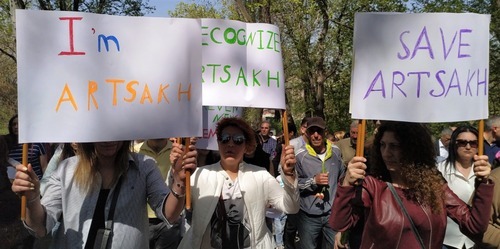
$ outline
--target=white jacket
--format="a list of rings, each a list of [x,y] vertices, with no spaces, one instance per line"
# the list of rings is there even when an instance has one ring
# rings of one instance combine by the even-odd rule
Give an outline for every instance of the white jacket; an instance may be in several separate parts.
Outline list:
[[[297,213],[299,209],[299,193],[296,179],[293,185],[284,180],[285,186],[282,188],[275,178],[267,172],[264,168],[249,164],[241,163],[239,167],[238,178],[251,228],[250,234],[251,244],[251,248],[262,248],[264,249],[273,248],[272,236],[265,223],[265,216],[267,203],[271,205],[278,210],[288,213]],[[198,168],[191,177],[192,220],[190,229],[185,234],[178,248],[181,249],[211,248],[209,238],[206,232],[222,191],[224,179],[220,162],[218,163]],[[203,241],[205,235],[207,239]]]

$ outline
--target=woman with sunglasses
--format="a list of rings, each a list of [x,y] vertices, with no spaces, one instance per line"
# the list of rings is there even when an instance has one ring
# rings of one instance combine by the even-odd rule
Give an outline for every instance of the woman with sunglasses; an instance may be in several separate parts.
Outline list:
[[[474,157],[478,152],[478,133],[477,129],[468,125],[458,127],[453,131],[448,149],[449,153],[446,160],[438,164],[438,168],[447,182],[451,190],[464,202],[469,202],[475,189],[475,181],[476,177],[473,170],[474,164]],[[442,249],[466,248],[466,249],[474,247],[474,242],[462,233],[460,231],[458,224],[448,217],[446,231]]]
[[[366,174],[366,159],[362,157],[355,157],[349,162],[342,185],[338,187],[330,218],[330,224],[334,230],[343,232],[353,226],[364,216],[364,226],[360,249],[375,248],[414,249],[418,248],[435,249],[442,249],[448,216],[460,225],[460,230],[472,238],[480,239],[488,226],[489,212],[492,204],[494,183],[488,178],[491,170],[487,155],[479,156],[473,154],[474,160],[473,172],[476,176],[474,182],[476,190],[470,206],[459,198],[450,188],[435,165],[436,154],[429,131],[424,125],[416,123],[384,121],[375,136],[370,159],[370,173]],[[464,140],[472,140],[472,137],[463,137]]]
[[[284,185],[283,189],[273,176],[262,167],[245,163],[243,159],[245,153],[253,151],[256,145],[256,140],[253,129],[244,120],[237,118],[224,118],[217,124],[216,133],[221,160],[217,163],[197,168],[191,177],[192,220],[190,229],[185,234],[178,248],[192,249],[197,248],[274,248],[271,231],[266,227],[265,219],[266,209],[269,205],[278,210],[287,213],[294,213],[298,212],[299,195],[295,170],[295,158],[292,145],[285,147],[280,164]],[[180,153],[180,145],[174,144],[172,153],[176,154]],[[172,180],[167,184],[175,184]]]

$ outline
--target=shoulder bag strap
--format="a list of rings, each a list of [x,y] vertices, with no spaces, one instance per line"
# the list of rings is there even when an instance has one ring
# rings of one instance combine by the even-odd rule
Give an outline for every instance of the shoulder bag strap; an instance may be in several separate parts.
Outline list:
[[[120,176],[114,191],[113,193],[112,200],[107,220],[105,222],[105,227],[103,235],[101,242],[101,247],[99,248],[107,248],[107,246],[108,240],[112,233],[113,225],[113,221],[114,213],[117,201],[121,186],[122,180],[122,176]]]
[[[425,249],[424,243],[415,226],[412,219],[411,218],[403,204],[402,201],[396,192],[396,191],[391,183],[387,182],[386,183],[391,192],[401,208],[404,214],[409,221],[411,225],[412,230],[416,237],[422,249]]]

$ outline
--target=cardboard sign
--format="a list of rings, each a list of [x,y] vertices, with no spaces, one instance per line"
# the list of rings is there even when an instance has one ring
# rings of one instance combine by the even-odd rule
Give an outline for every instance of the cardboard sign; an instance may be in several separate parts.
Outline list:
[[[420,14],[385,13],[357,13],[355,17],[354,42],[354,68],[352,80],[350,106],[353,119],[394,120],[418,122],[449,122],[467,120],[487,119],[488,115],[489,33],[490,16],[475,14],[428,13]]]
[[[19,115],[19,139],[20,143],[33,142],[86,142],[128,140],[143,138],[186,137],[202,135],[202,89],[200,64],[201,60],[201,21],[194,19],[184,19],[114,16],[74,12],[16,10],[17,40]]]

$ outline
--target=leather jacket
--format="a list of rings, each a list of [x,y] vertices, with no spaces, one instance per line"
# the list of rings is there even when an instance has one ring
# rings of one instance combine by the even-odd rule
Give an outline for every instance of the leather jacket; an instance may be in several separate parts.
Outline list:
[[[354,226],[356,222],[364,217],[365,221],[360,249],[376,248],[385,249],[416,249],[421,248],[412,230],[409,222],[406,218],[394,197],[384,182],[368,175],[363,182],[362,188],[361,201],[355,196],[357,187],[347,186],[338,186],[329,222],[332,228],[337,231],[343,232]],[[462,232],[474,240],[480,239],[488,225],[489,214],[492,201],[494,184],[490,180],[488,184],[478,183],[476,190],[471,207],[459,199],[449,188],[447,184],[443,185],[444,196],[443,211],[438,214],[433,214],[430,208],[414,202],[410,205],[408,200],[402,200],[412,219],[415,215],[422,215],[418,218],[425,222],[415,224],[424,244],[426,249],[441,249],[444,238],[446,226],[446,215],[458,223]]]

